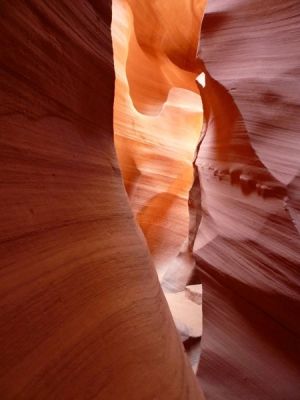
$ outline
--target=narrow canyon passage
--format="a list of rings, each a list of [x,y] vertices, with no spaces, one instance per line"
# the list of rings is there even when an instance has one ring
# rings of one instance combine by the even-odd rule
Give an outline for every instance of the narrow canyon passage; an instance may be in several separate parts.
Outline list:
[[[116,148],[125,186],[135,218],[144,235],[176,326],[184,343],[193,338],[193,345],[189,352],[193,367],[196,372],[200,353],[200,340],[202,333],[202,287],[199,280],[198,285],[188,286],[195,264],[189,244],[189,214],[188,199],[194,176],[193,163],[202,128],[202,103],[195,79],[199,70],[196,58],[182,66],[182,61],[187,60],[187,52],[196,54],[196,48],[202,9],[198,5],[198,14],[193,14],[193,8],[187,8],[185,3],[174,2],[182,19],[182,26],[191,23],[195,26],[192,37],[194,45],[191,49],[191,40],[181,46],[185,32],[182,28],[178,28],[178,21],[170,17],[163,3],[148,6],[146,12],[141,3],[133,8],[131,2],[120,0],[113,0],[112,32],[116,78],[114,109],[114,131]],[[173,34],[173,40],[177,47],[177,59],[181,61],[179,65],[172,61],[171,48],[168,54],[160,43],[154,44],[158,29],[163,37]],[[145,27],[145,20],[152,18],[156,21],[155,25]]]
[[[283,7],[277,2],[266,2],[262,8],[254,1],[207,2],[197,56],[191,61],[181,40],[187,31],[184,27],[195,15],[192,8],[184,14],[185,2],[181,3],[180,23],[165,11],[166,3],[144,5],[116,0],[112,29],[114,40],[117,77],[115,104],[115,124],[116,146],[127,191],[134,214],[145,236],[164,291],[174,292],[166,295],[179,333],[188,332],[176,319],[176,308],[180,308],[180,296],[190,279],[192,270],[204,287],[204,309],[203,356],[197,373],[208,399],[238,399],[297,399],[299,391],[299,325],[292,317],[299,314],[299,271],[300,245],[298,228],[299,196],[298,176],[300,155],[299,140],[297,136],[299,100],[295,97],[299,64],[298,40],[286,45],[290,31],[295,31],[299,17],[299,7],[293,0]],[[177,176],[185,145],[191,152],[186,159],[186,175]],[[202,94],[205,124],[195,118],[202,110],[202,104],[197,108],[197,92]],[[266,371],[271,363],[276,364],[279,387],[273,385],[272,372]],[[174,185],[183,202],[175,209]],[[231,381],[234,387],[228,387],[226,369],[232,374]],[[177,96],[170,110],[170,100],[175,89]],[[119,57],[121,36],[123,41],[123,58]],[[172,49],[173,43],[179,43],[174,59]],[[170,47],[163,47],[171,31]],[[189,104],[184,104],[188,90],[191,94]],[[204,9],[198,4],[198,21]],[[193,153],[197,154],[192,172]],[[188,32],[199,37],[192,27]],[[188,200],[190,216],[185,212]],[[198,42],[190,37],[190,45]],[[186,307],[185,314],[194,311]],[[173,8],[180,7],[175,0]],[[178,30],[172,30],[175,23]],[[166,185],[172,179],[173,184]]]
[[[177,27],[178,23],[174,19],[172,23],[165,4],[147,6],[146,11],[144,3],[136,4],[122,0],[114,0],[113,5],[112,34],[113,38],[116,81],[114,108],[114,125],[115,143],[127,193],[136,219],[144,234],[158,273],[161,278],[169,266],[177,262],[178,257],[183,253],[183,260],[178,261],[189,263],[187,252],[187,243],[189,221],[188,212],[188,195],[193,179],[193,162],[202,124],[202,105],[195,79],[197,75],[196,59],[184,68],[175,64],[169,53],[175,49],[164,49],[159,41],[155,44],[157,29],[161,32],[162,38],[173,34],[173,40],[177,47],[177,57],[182,60],[186,60],[187,52],[196,53],[197,40],[202,9],[198,7],[198,12],[195,16],[184,2],[175,2],[178,12],[185,13],[182,17],[182,24],[192,23],[195,27],[194,34],[191,38],[194,42],[193,48],[189,39],[180,47],[185,32]],[[156,21],[155,25],[145,27],[144,13],[149,18]]]
[[[0,8],[0,399],[8,400],[299,400],[300,386],[300,72],[300,2],[296,0],[112,0],[84,0],[18,1],[2,0]],[[201,356],[199,361],[199,336],[201,340]]]

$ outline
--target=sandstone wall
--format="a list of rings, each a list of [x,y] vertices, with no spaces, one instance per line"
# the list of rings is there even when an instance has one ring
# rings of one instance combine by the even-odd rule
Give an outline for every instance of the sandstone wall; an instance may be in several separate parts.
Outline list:
[[[266,1],[212,0],[208,3],[202,27],[199,56],[204,63],[203,68],[206,72],[206,85],[199,85],[204,107],[205,129],[195,166],[199,177],[193,188],[201,188],[201,201],[202,217],[194,244],[194,252],[204,285],[204,332],[202,340],[202,353],[198,374],[208,400],[258,400],[298,400],[300,391],[300,274],[299,195],[300,191],[299,88],[299,70],[300,6],[298,1]],[[197,199],[199,195],[194,189],[190,199]]]
[[[198,36],[204,5],[203,1],[164,0],[159,2],[124,0],[114,0],[112,28],[116,74],[116,88],[114,110],[115,143],[126,188],[133,211],[146,239],[155,265],[162,282],[172,288],[177,288],[188,279],[181,276],[190,274],[193,264],[187,241],[189,225],[188,204],[188,193],[193,181],[193,169],[192,164],[202,125],[202,105],[195,79],[199,71],[199,64],[196,59]]]
[[[138,233],[124,190],[113,144],[113,118],[114,74],[110,28],[111,18],[111,1],[1,1],[0,10],[1,72],[0,186],[0,399],[103,399],[108,400],[125,399],[201,399],[191,367],[187,363],[143,239]]]

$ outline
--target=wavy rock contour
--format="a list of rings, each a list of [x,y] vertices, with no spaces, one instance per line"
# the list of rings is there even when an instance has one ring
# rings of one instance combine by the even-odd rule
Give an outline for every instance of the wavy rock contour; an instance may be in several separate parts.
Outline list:
[[[126,188],[133,211],[146,239],[160,278],[164,285],[172,289],[183,290],[194,263],[190,253],[187,239],[189,226],[188,207],[188,194],[193,178],[192,163],[202,124],[202,105],[195,79],[199,71],[199,66],[195,57],[200,23],[203,12],[203,2],[175,0],[171,5],[169,1],[155,2],[142,2],[130,0],[114,0],[113,5],[113,19],[112,28],[116,74],[116,88],[114,110],[115,143]],[[186,24],[190,26],[189,30],[185,29]]]
[[[111,19],[111,1],[58,1],[44,2],[2,1],[0,6],[1,78],[0,183],[0,263],[0,391],[2,399],[103,399],[107,400],[126,399],[201,399],[194,373],[187,362],[143,240],[139,235],[125,194],[113,144],[113,119],[114,75],[110,27]]]
[[[196,171],[199,177],[190,196],[192,200],[197,198],[200,184],[202,216],[194,242],[194,255],[203,280],[204,332],[202,340],[202,352],[198,375],[207,399],[246,400],[298,400],[300,391],[300,325],[298,316],[300,312],[300,297],[299,172],[300,168],[299,113],[299,70],[300,7],[298,1],[259,1],[215,0],[209,2],[203,22],[199,57],[203,60],[206,73],[206,83],[199,84],[206,123],[196,162]]]

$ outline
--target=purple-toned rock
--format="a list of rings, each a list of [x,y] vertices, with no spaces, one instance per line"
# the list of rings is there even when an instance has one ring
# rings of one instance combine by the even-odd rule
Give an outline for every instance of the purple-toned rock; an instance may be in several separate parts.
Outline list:
[[[204,329],[202,341],[202,352],[198,375],[208,400],[298,400],[300,391],[300,269],[299,203],[300,183],[299,177],[300,163],[300,96],[300,1],[210,0],[208,4],[202,28],[199,56],[203,62],[203,69],[206,75],[205,84],[198,84],[202,97],[206,123],[195,166],[200,179],[193,186],[200,185],[202,216],[194,244],[194,253],[203,283],[203,301]],[[191,197],[197,196],[191,191]]]

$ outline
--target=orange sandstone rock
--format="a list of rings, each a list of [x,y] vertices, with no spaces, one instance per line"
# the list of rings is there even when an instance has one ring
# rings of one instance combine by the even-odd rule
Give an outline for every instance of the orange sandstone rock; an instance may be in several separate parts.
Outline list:
[[[203,2],[196,2],[178,1],[147,2],[117,0],[113,2],[113,20],[112,27],[116,75],[116,87],[114,109],[115,142],[126,188],[133,211],[146,239],[161,280],[166,270],[170,268],[165,284],[182,291],[193,266],[187,243],[189,224],[187,198],[193,179],[192,163],[202,124],[202,106],[195,79],[199,70],[195,56],[203,6]]]
[[[0,163],[0,399],[56,399],[140,400],[145,399],[202,399],[195,377],[187,362],[145,245],[136,228],[123,186],[113,144],[113,118],[114,74],[110,28],[111,18],[111,2],[98,0],[77,2],[58,0],[47,2],[35,1],[2,1],[0,8],[1,75]]]

